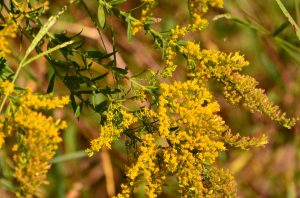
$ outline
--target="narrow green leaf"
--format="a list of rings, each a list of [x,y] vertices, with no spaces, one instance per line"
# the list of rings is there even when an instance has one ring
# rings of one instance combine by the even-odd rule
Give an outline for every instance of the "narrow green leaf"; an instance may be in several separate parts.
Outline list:
[[[56,157],[51,160],[50,163],[54,164],[55,163],[61,163],[67,161],[76,159],[80,158],[87,157],[87,153],[84,151],[77,151],[75,152],[69,153],[59,156]]]
[[[127,37],[128,41],[131,41],[132,39],[132,31],[131,22],[128,18],[127,23]]]
[[[298,38],[300,41],[300,30],[298,26],[290,14],[281,1],[282,0],[276,0],[277,3],[283,13],[288,20],[291,25],[292,25],[292,29],[295,31]]]
[[[104,52],[102,52],[98,50],[94,50],[96,51],[87,51],[86,53],[89,58],[100,58],[105,56],[107,54]]]
[[[12,77],[14,74],[13,70],[8,66],[6,60],[4,58],[0,57],[0,77],[2,80],[6,80]]]
[[[75,112],[75,117],[78,118],[80,117],[81,111],[81,107],[82,106],[78,105]]]
[[[288,28],[289,22],[285,22],[281,24],[272,34],[273,37],[278,35],[279,34],[284,30],[286,29],[287,26]]]
[[[124,3],[128,0],[113,0],[109,3],[112,5],[116,5],[119,4]]]
[[[99,76],[92,79],[90,80],[93,82],[94,82],[103,78],[106,76],[108,76],[106,75],[110,72],[108,72],[104,73],[104,74]]]
[[[72,109],[73,109],[74,113],[76,112],[77,106],[74,94],[71,94],[70,97]]]
[[[214,21],[224,18],[228,19],[243,25],[257,31],[263,32],[263,30],[262,30],[258,27],[252,24],[248,21],[238,17],[232,15],[228,13],[226,14],[222,14],[218,15],[213,18]]]
[[[63,43],[45,51],[31,58],[24,63],[23,64],[22,66],[24,67],[34,61],[38,59],[51,53],[55,51],[63,48],[69,45],[74,43],[74,41],[70,41]]]
[[[112,7],[111,10],[113,12],[115,16],[119,17],[121,14],[121,12],[118,8]]]
[[[97,92],[93,91],[92,99],[92,103],[93,107],[95,107],[96,93]]]
[[[51,78],[49,82],[48,88],[47,89],[47,93],[49,93],[53,92],[54,88],[55,80],[55,73],[54,73]]]
[[[128,0],[113,0],[109,3],[112,5],[115,5],[123,3],[127,1]]]
[[[98,17],[98,21],[100,25],[101,28],[104,29],[106,21],[105,18],[105,13],[104,8],[102,4],[99,4],[98,7],[98,15],[97,13]]]
[[[35,37],[32,41],[30,45],[27,49],[25,53],[23,60],[24,63],[25,61],[28,56],[34,49],[42,39],[48,32],[50,28],[54,25],[59,17],[67,10],[67,6],[64,6],[55,16],[51,16],[49,19],[43,26]]]
[[[96,104],[95,111],[99,113],[100,113],[104,112],[107,108],[108,102],[109,101],[105,100],[103,101],[97,105]]]

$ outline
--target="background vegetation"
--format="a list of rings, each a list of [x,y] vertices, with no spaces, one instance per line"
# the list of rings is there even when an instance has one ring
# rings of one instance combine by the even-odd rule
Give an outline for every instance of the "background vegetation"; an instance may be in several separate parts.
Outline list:
[[[272,0],[259,1],[241,0],[225,0],[224,9],[212,9],[208,14],[210,24],[207,29],[199,33],[190,35],[191,39],[200,40],[202,48],[215,49],[226,52],[240,51],[251,64],[244,72],[253,76],[260,82],[259,86],[265,89],[268,96],[289,115],[300,115],[299,93],[300,89],[300,42],[295,31],[295,27],[292,26],[276,2]],[[251,152],[233,149],[228,152],[222,152],[218,162],[222,167],[227,168],[234,174],[238,183],[238,196],[243,197],[300,197],[300,127],[299,123],[290,130],[283,128],[265,116],[257,113],[251,114],[228,104],[218,92],[218,88],[211,85],[216,91],[216,97],[222,106],[221,115],[232,129],[244,135],[258,136],[264,133],[268,135],[269,142],[264,148],[252,149]],[[115,141],[111,150],[102,149],[99,154],[89,158],[84,150],[90,145],[89,141],[98,136],[99,120],[96,114],[88,110],[79,112],[78,107],[74,108],[75,114],[71,111],[56,110],[55,114],[66,119],[69,124],[68,128],[62,133],[63,141],[55,158],[51,161],[52,165],[49,175],[49,185],[45,185],[42,197],[110,197],[120,191],[120,186],[124,179],[124,164],[128,164],[128,151],[124,145],[125,139]],[[50,31],[57,34],[65,31],[72,33],[80,33],[79,40],[84,39],[83,48],[90,50],[102,49],[106,47],[108,51],[112,51],[115,43],[118,47],[116,56],[120,67],[127,65],[130,70],[135,73],[143,71],[147,67],[157,69],[161,63],[161,56],[153,47],[151,40],[141,32],[128,43],[125,25],[120,20],[113,18],[106,22],[114,24],[113,29],[107,28],[99,34],[88,14],[97,13],[97,1],[85,1],[84,6],[71,5],[69,12],[64,13]],[[68,90],[60,80],[53,81],[53,70],[44,58],[40,58],[27,67],[18,80],[18,84],[26,85],[39,92],[46,92],[49,87],[49,82],[55,82],[54,88],[57,95],[69,95]],[[172,27],[178,22],[184,23],[182,15],[187,14],[188,9],[185,1],[171,1],[161,0],[159,6],[155,8],[154,15],[165,19],[162,23],[158,17],[155,26],[158,30]],[[29,44],[27,40],[17,36],[11,45],[12,55],[7,58],[10,65],[18,65],[20,57]],[[300,24],[300,0],[286,0],[283,4],[298,24]],[[55,15],[60,8],[68,2],[63,0],[51,0],[49,4],[50,9],[39,19],[43,22],[47,21],[48,16]],[[0,179],[0,197],[12,197],[8,190],[13,189],[12,183],[4,179]],[[174,197],[174,190],[171,185],[166,187],[162,197]],[[2,174],[6,174],[5,155],[1,152],[0,167]],[[133,0],[119,7],[125,10],[138,5],[138,1]],[[179,68],[174,75],[177,80],[185,79]],[[114,79],[108,76],[105,83],[112,83]],[[70,80],[69,86],[76,86],[76,82]],[[140,198],[144,194],[141,189]],[[76,114],[81,114],[78,120]],[[101,101],[101,97],[95,99]]]

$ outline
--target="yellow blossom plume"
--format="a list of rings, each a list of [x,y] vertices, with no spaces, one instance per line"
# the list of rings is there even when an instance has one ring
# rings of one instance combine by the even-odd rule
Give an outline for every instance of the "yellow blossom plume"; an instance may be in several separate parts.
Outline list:
[[[140,31],[147,21],[147,20],[151,20],[152,12],[151,14],[151,9],[152,9],[157,5],[157,1],[155,0],[141,0],[141,4],[142,2],[144,5],[144,7],[141,12],[141,16],[139,20],[134,21],[132,24],[131,30],[131,34],[134,36],[138,32]]]
[[[4,137],[14,138],[16,142],[12,149],[13,153],[14,171],[14,175],[19,184],[19,187],[16,193],[17,197],[31,197],[37,194],[39,187],[43,184],[47,183],[47,173],[50,168],[49,162],[53,157],[58,147],[58,145],[62,140],[59,135],[59,131],[65,129],[67,125],[64,121],[58,120],[55,121],[52,116],[47,116],[42,112],[53,109],[61,108],[70,102],[67,96],[60,99],[49,94],[47,95],[37,95],[32,93],[30,89],[24,90],[14,90],[12,84],[7,81],[5,82],[0,82],[0,88],[1,96],[5,93],[9,94],[9,98],[14,98],[14,100],[10,101],[10,107],[13,111],[5,114],[5,119],[2,115],[0,118],[0,147],[4,142]]]
[[[9,18],[5,24],[0,24],[1,29],[0,30],[0,57],[6,57],[9,53],[10,55],[11,51],[9,48],[9,39],[17,37],[16,36],[17,28],[16,24],[12,22]]]
[[[123,184],[122,191],[117,197],[130,197],[128,188],[132,188],[140,182],[141,175],[146,184],[145,191],[148,197],[157,197],[160,193],[167,177],[171,175],[176,176],[178,183],[178,192],[184,197],[228,197],[235,196],[236,191],[234,179],[228,172],[215,168],[214,164],[220,152],[226,150],[226,144],[246,149],[252,146],[260,146],[266,143],[265,136],[258,138],[242,137],[232,134],[229,128],[217,113],[220,111],[220,106],[213,98],[212,94],[204,87],[200,85],[198,80],[191,80],[184,82],[175,82],[171,85],[163,83],[161,85],[161,94],[158,101],[157,113],[144,108],[144,112],[152,112],[150,113],[137,113],[137,117],[141,118],[138,114],[142,114],[146,117],[152,120],[158,120],[157,128],[150,129],[147,134],[135,134],[139,139],[137,150],[138,156],[135,163],[129,167],[126,174],[130,185]]]
[[[169,31],[161,33],[157,32],[149,26],[149,29],[145,28],[145,32],[152,35],[156,45],[164,49],[164,69],[157,74],[153,74],[154,78],[161,77],[170,79],[178,66],[176,60],[183,56],[187,62],[185,68],[187,72],[187,78],[185,82],[162,83],[157,79],[154,83],[150,82],[150,88],[146,90],[152,94],[151,107],[142,107],[134,112],[127,111],[120,105],[112,104],[107,110],[106,119],[100,129],[100,134],[98,138],[91,141],[91,147],[87,150],[88,154],[92,155],[104,146],[110,148],[113,141],[124,132],[133,145],[134,157],[126,171],[127,182],[121,185],[121,192],[115,196],[120,198],[133,196],[137,187],[142,187],[147,197],[159,197],[169,177],[176,178],[178,193],[183,197],[236,197],[236,185],[233,177],[229,172],[217,167],[215,163],[221,152],[226,151],[228,146],[238,147],[246,150],[253,147],[259,147],[267,144],[267,138],[264,134],[260,137],[244,137],[232,131],[219,114],[220,106],[208,87],[208,83],[213,80],[223,88],[225,98],[233,105],[241,104],[250,111],[263,113],[287,128],[291,128],[295,123],[295,118],[289,119],[278,107],[269,100],[262,89],[257,88],[258,84],[255,79],[241,73],[242,69],[250,64],[239,52],[226,54],[222,52],[206,49],[202,49],[200,43],[195,42],[185,39],[189,33],[200,31],[209,24],[205,16],[209,7],[223,8],[223,0],[188,0],[188,6],[191,19],[189,23],[184,25],[177,25]],[[147,7],[142,12],[141,20],[134,19],[126,13],[122,15],[132,28],[131,32],[134,36],[145,25],[150,17],[150,11],[156,4],[154,0],[143,1]],[[129,127],[133,124],[138,127]],[[157,85],[158,90],[154,89]]]
[[[85,151],[91,156],[96,152],[97,152],[104,146],[111,148],[111,144],[113,140],[117,139],[123,131],[129,128],[129,126],[137,121],[137,119],[134,115],[123,110],[121,106],[117,104],[112,104],[109,109],[107,115],[106,121],[105,123],[100,129],[99,137],[91,141],[91,147]]]

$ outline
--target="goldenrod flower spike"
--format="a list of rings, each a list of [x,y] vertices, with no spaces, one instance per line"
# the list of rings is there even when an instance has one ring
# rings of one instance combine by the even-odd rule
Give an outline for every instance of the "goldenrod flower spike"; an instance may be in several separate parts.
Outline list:
[[[107,115],[106,121],[105,124],[100,127],[100,130],[99,137],[91,141],[91,147],[85,151],[91,156],[95,153],[93,152],[97,152],[104,146],[108,147],[106,148],[111,148],[111,144],[114,140],[119,138],[121,133],[125,131],[124,130],[128,129],[130,125],[136,122],[137,122],[137,118],[131,113],[129,113],[124,110],[123,110],[121,106],[117,104],[112,104],[109,109]]]
[[[0,57],[5,57],[11,53],[11,49],[9,49],[9,39],[15,38],[16,36],[17,30],[17,26],[12,20],[8,19],[7,20],[6,24],[0,24],[2,26],[3,26],[1,30],[0,31]]]
[[[0,96],[4,93],[19,100],[11,102],[10,105],[14,105],[14,112],[10,112],[6,113],[5,118],[1,115],[0,120],[0,148],[3,143],[5,137],[12,136],[16,142],[12,149],[13,153],[14,171],[14,175],[19,184],[19,188],[16,193],[17,197],[32,197],[37,194],[41,185],[47,183],[47,173],[50,167],[49,161],[52,159],[58,147],[58,145],[62,140],[59,135],[60,131],[66,128],[67,126],[65,122],[60,120],[55,121],[53,117],[44,115],[41,111],[50,110],[62,107],[69,103],[68,97],[59,98],[48,95],[41,95],[33,94],[30,89],[23,91],[13,89],[13,84],[7,81],[3,82],[0,82]]]

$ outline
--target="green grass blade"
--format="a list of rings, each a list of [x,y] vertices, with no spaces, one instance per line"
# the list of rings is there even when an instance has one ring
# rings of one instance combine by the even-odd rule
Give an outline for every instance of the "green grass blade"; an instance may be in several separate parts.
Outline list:
[[[25,62],[22,66],[24,67],[34,61],[40,58],[53,52],[60,49],[65,47],[75,42],[73,41],[70,41],[63,43],[54,47],[49,49],[49,50],[43,52],[31,58]]]
[[[25,55],[23,59],[23,60],[27,60],[26,59],[30,53],[31,53],[41,40],[48,32],[50,28],[54,25],[59,17],[66,11],[68,7],[66,6],[65,6],[55,15],[50,17],[49,19],[43,26],[35,37],[26,51]]]
[[[277,3],[284,15],[285,15],[292,26],[293,30],[295,31],[298,38],[300,41],[300,30],[298,26],[294,20],[285,7],[281,1],[282,0],[276,0]]]
[[[84,151],[80,151],[69,153],[62,155],[56,157],[51,160],[50,163],[54,164],[55,163],[61,163],[67,161],[76,159],[80,158],[87,157],[87,153],[83,150]]]

